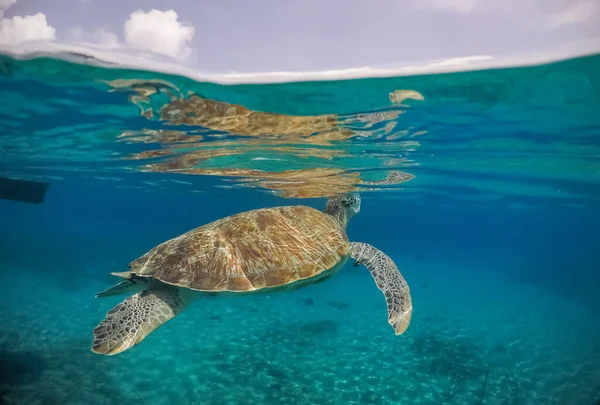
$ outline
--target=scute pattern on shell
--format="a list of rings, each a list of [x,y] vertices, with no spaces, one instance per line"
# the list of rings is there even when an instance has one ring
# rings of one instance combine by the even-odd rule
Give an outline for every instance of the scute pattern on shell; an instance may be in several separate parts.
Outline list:
[[[267,287],[273,287],[312,277],[334,266],[349,255],[350,245],[344,229],[331,216],[308,206],[286,206],[248,211],[217,220],[160,244],[130,264],[130,271],[141,276],[151,276],[166,283],[201,291],[251,291]]]

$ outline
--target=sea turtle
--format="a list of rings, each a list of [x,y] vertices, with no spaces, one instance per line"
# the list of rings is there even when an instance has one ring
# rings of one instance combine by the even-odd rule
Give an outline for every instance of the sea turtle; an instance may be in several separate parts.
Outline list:
[[[375,280],[377,287],[384,293],[388,310],[388,321],[397,335],[402,334],[408,327],[412,313],[412,306],[409,287],[393,261],[388,255],[369,244],[349,241],[346,232],[347,221],[360,211],[361,202],[359,194],[351,193],[329,198],[323,211],[306,206],[283,206],[246,211],[211,222],[160,244],[129,264],[129,271],[112,274],[126,279],[97,294],[96,298],[135,292],[112,309],[94,330],[93,352],[106,355],[118,354],[139,343],[149,334],[177,315],[195,299],[205,294],[222,294],[237,295],[288,290],[322,281],[337,272],[350,257],[356,260],[355,265],[364,264]]]

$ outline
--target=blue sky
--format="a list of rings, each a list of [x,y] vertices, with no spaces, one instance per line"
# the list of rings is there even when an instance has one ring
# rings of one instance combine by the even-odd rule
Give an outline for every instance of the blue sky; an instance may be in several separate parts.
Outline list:
[[[576,53],[600,48],[600,0],[339,0],[335,1],[315,0],[287,1],[283,0],[206,0],[202,1],[114,0],[0,0],[3,13],[0,23],[0,45],[18,48],[25,43],[25,39],[60,42],[87,42],[109,49],[134,48],[152,52],[172,58],[178,62],[208,72],[255,72],[324,70],[368,66],[381,66],[480,55],[503,56],[557,48]]]

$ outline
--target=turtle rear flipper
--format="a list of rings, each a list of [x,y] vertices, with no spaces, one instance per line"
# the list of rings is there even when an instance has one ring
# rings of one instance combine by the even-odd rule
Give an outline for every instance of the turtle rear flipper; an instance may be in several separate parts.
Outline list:
[[[383,292],[386,299],[388,311],[388,321],[395,331],[397,336],[405,332],[409,325],[412,313],[412,304],[409,286],[390,257],[383,252],[368,244],[363,243],[351,242],[351,257],[357,261],[356,265],[361,264],[365,265],[375,280],[378,288]]]
[[[98,324],[94,330],[94,339],[92,350],[96,354],[114,355],[122,352],[139,343],[152,332],[177,315],[189,304],[189,299],[181,294],[182,290],[178,288],[169,286],[161,286],[144,290],[124,300],[107,313],[105,319]]]

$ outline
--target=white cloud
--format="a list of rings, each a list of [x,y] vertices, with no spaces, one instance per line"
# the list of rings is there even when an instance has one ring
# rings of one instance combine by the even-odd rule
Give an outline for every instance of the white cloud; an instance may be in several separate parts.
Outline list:
[[[17,16],[9,19],[7,18],[0,20],[0,44],[5,45],[14,45],[22,42],[40,40],[53,40],[55,37],[55,29],[47,23],[46,16],[41,12],[36,14],[23,17]],[[4,0],[4,3],[9,3],[10,1]]]
[[[11,6],[16,3],[17,0],[0,0],[0,20],[3,16],[3,12]]]
[[[101,45],[107,47],[114,48],[119,46],[119,40],[116,34],[112,33],[111,31],[104,28],[95,28],[89,29],[87,28],[77,27],[69,31],[69,38],[75,41],[82,42],[88,42]]]
[[[12,5],[16,3],[17,0],[0,0],[0,10],[4,10],[8,8]]]
[[[129,18],[124,25],[124,39],[122,43],[118,36],[106,27],[91,28],[85,27],[77,27],[69,30],[66,39],[78,43],[98,45],[105,48],[109,48],[117,50],[150,52],[160,55],[164,55],[181,61],[189,60],[194,51],[190,45],[195,32],[194,27],[179,21],[177,13],[173,10],[162,11],[154,9],[148,12],[138,10],[130,14]]]
[[[195,32],[194,27],[178,21],[178,15],[174,10],[160,11],[154,9],[146,13],[141,10],[137,10],[131,14],[124,27],[125,40],[128,45],[141,49],[165,55],[182,60],[189,58],[192,53],[192,49],[190,45]]]
[[[426,11],[438,11],[452,13],[460,15],[473,15],[473,19],[479,16],[491,16],[508,20],[512,23],[527,27],[533,31],[538,32],[558,29],[567,26],[591,24],[600,19],[600,0],[521,0],[517,3],[509,1],[495,0],[420,0],[414,4],[414,8]]]
[[[548,15],[544,20],[542,24],[543,28],[554,29],[567,25],[582,23],[590,20],[600,14],[600,3],[596,0],[586,0],[575,3],[572,3],[564,10]]]
[[[444,11],[451,11],[460,14],[467,14],[472,12],[479,4],[479,0],[420,0],[415,3],[416,7],[423,9],[430,9]]]
[[[517,3],[495,0],[420,0],[415,3],[415,7],[422,10],[429,10],[444,11],[459,14],[479,14],[492,15],[519,21],[523,21],[529,26],[536,29],[555,29],[567,25],[585,23],[590,21],[600,15],[600,0],[557,0],[553,1],[541,0],[521,0]],[[556,11],[557,6],[561,11]]]

